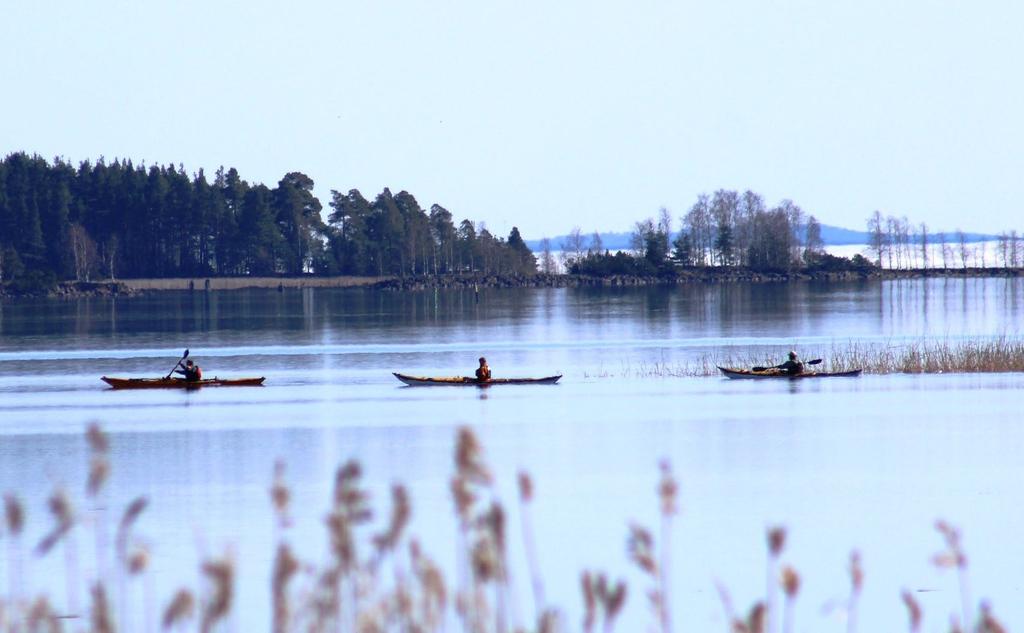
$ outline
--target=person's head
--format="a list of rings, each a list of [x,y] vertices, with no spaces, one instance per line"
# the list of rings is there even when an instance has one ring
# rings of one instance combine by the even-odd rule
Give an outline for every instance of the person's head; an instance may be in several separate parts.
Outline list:
[[[486,365],[487,362],[485,357],[480,357],[479,360],[480,365],[482,366]]]
[[[195,364],[194,363],[191,359],[186,361],[186,365],[187,367],[191,367]]]
[[[792,360],[796,360],[797,358],[797,353],[794,351],[790,351],[788,355],[789,359]]]

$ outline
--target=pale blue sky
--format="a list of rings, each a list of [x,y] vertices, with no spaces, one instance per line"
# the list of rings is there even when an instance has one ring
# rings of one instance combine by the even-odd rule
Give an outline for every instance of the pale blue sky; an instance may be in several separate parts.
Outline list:
[[[79,160],[104,156],[184,165],[191,172],[235,165],[246,179],[272,185],[290,170],[310,175],[325,206],[331,189],[357,188],[370,197],[386,186],[411,191],[425,208],[435,202],[504,234],[516,223],[527,238],[565,232],[575,224],[587,230],[623,230],[666,205],[678,217],[699,194],[723,187],[761,191],[771,204],[787,196],[826,223],[861,229],[873,209],[926,222],[935,230],[1024,230],[1020,181],[1024,170],[1023,4],[1008,2],[879,1],[549,2],[242,1],[238,2],[4,2],[0,14],[0,152],[24,151]]]

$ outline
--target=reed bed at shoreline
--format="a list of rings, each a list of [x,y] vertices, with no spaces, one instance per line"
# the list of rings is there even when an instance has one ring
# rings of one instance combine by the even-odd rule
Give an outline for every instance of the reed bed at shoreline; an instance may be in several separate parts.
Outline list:
[[[853,341],[824,348],[808,348],[800,350],[803,361],[821,357],[823,363],[807,369],[811,371],[839,372],[861,369],[867,374],[982,373],[1001,373],[1024,372],[1024,338],[1012,337],[953,341],[947,340],[923,340],[890,344],[861,343]],[[788,350],[780,349],[774,353],[754,352],[717,355],[705,354],[691,361],[672,363],[664,361],[642,362],[636,365],[624,363],[616,369],[601,367],[595,370],[584,370],[584,378],[634,377],[641,378],[702,377],[721,375],[717,367],[740,368],[775,365],[783,361]]]
[[[289,542],[292,507],[285,463],[275,463],[268,493],[268,521],[274,524],[277,543],[271,569],[265,571],[271,591],[271,620],[265,627],[275,633],[309,632],[406,633],[461,631],[472,633],[555,632],[612,633],[629,602],[647,610],[648,630],[661,633],[673,632],[673,602],[668,570],[674,569],[672,534],[679,506],[678,485],[670,463],[661,461],[651,500],[659,509],[660,524],[653,528],[634,522],[625,528],[627,558],[640,574],[643,586],[632,588],[603,571],[586,569],[580,573],[582,618],[570,622],[562,609],[548,602],[539,563],[542,547],[532,529],[531,506],[537,491],[528,472],[518,472],[518,533],[510,526],[481,445],[472,429],[460,428],[457,434],[450,491],[458,527],[455,572],[449,577],[407,530],[412,511],[409,495],[400,483],[392,487],[389,511],[377,525],[358,461],[349,460],[337,469],[324,520],[328,553],[325,560],[299,560]],[[25,505],[13,491],[4,495],[4,537],[7,541],[7,589],[0,596],[0,632],[17,633],[148,631],[235,631],[229,615],[242,608],[234,592],[240,566],[230,551],[201,561],[199,583],[184,581],[180,588],[158,602],[149,579],[150,546],[135,533],[135,525],[151,501],[140,496],[127,505],[114,526],[103,495],[111,469],[108,437],[94,424],[85,432],[91,455],[84,484],[84,502],[92,510],[80,514],[68,489],[59,486],[47,502],[54,523],[33,548],[25,528]],[[791,633],[796,630],[794,606],[801,591],[801,574],[786,561],[787,530],[780,525],[766,529],[765,595],[747,609],[736,609],[725,586],[716,586],[726,618],[725,633]],[[942,544],[932,561],[938,569],[956,570],[961,603],[950,607],[949,633],[1004,633],[987,602],[974,603],[969,593],[968,566],[958,529],[945,521],[935,523]],[[19,582],[34,561],[59,552],[63,555],[63,579],[53,579],[45,592],[28,596]],[[859,551],[849,553],[847,597],[842,605],[848,633],[856,633],[860,595],[866,580]],[[532,610],[515,609],[508,546],[511,538],[522,538]],[[923,611],[911,591],[900,594],[907,618],[890,630],[921,631]],[[95,554],[96,572],[86,579],[79,563],[81,553]],[[141,628],[130,628],[129,612],[140,615]],[[142,585],[143,600],[134,599]]]

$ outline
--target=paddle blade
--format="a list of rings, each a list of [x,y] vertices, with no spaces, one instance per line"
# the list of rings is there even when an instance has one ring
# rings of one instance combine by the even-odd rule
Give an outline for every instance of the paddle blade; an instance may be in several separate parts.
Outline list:
[[[811,365],[815,365],[819,364],[823,362],[823,359],[819,358],[818,359],[814,359],[807,362],[806,364]]]
[[[174,372],[189,355],[189,351],[190,350],[186,349],[181,359],[179,359],[175,365],[165,378],[166,379],[170,378]]]

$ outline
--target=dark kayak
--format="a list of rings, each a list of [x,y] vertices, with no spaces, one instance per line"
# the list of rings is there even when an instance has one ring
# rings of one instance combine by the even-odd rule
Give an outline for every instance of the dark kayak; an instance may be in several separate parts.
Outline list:
[[[731,369],[718,366],[718,369],[727,377],[731,379],[765,379],[769,378],[786,379],[820,378],[835,377],[854,377],[858,376],[862,373],[862,369],[853,370],[842,372],[806,372],[795,375],[790,375],[779,369],[770,369],[756,372],[751,370],[741,369]]]
[[[100,378],[114,389],[177,388],[190,389],[211,386],[259,386],[263,384],[265,377],[252,378],[224,379],[215,378],[196,381],[189,381],[179,378],[116,378],[104,376]]]
[[[406,375],[398,373],[392,373],[396,378],[405,384],[411,386],[485,386],[515,384],[554,384],[563,376],[559,375],[540,378],[499,378],[484,382],[479,381],[475,378],[458,376],[454,377],[419,377]]]

